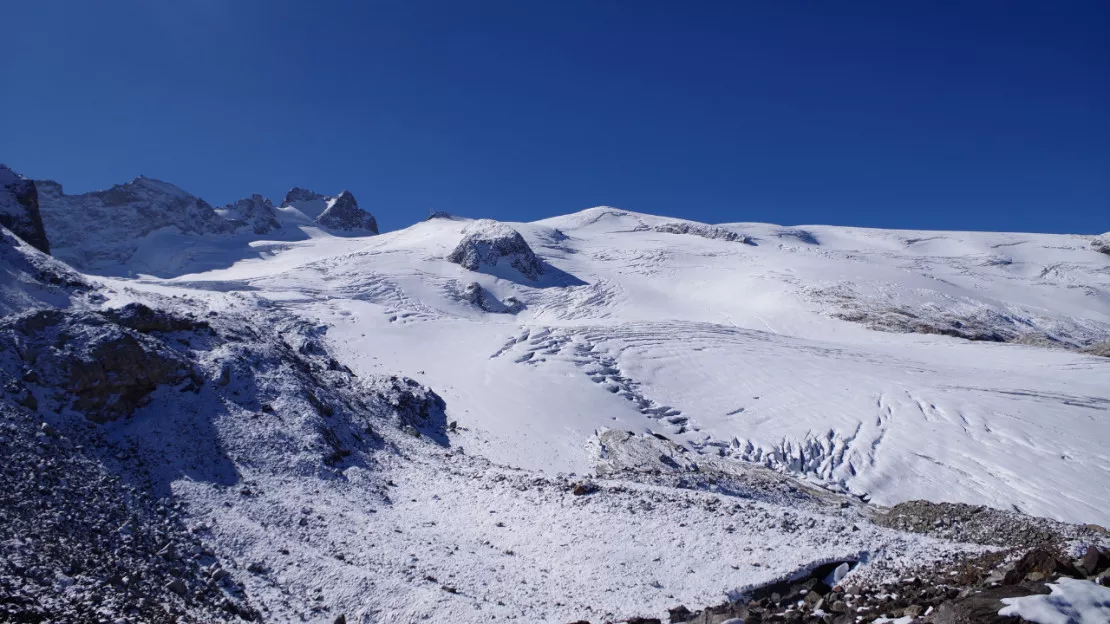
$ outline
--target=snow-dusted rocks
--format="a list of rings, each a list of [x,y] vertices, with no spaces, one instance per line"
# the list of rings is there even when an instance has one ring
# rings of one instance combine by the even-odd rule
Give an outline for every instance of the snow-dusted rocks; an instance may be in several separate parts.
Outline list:
[[[39,251],[4,227],[0,227],[0,317],[42,307],[66,307],[76,298],[89,291],[91,286],[86,278],[58,260]]]
[[[0,164],[0,226],[4,227],[37,249],[45,253],[50,253],[49,244],[40,213],[38,193],[34,182],[16,173],[5,165]]]
[[[459,292],[459,298],[477,308],[486,312],[516,314],[524,309],[524,304],[516,296],[509,296],[500,302],[496,297],[485,289],[477,282],[470,282]]]
[[[722,240],[730,242],[739,242],[747,244],[755,244],[751,237],[725,228],[693,222],[686,222],[671,222],[650,226],[644,225],[637,228],[639,230],[647,230],[666,233],[694,235],[713,240]]]
[[[215,210],[217,214],[230,221],[238,227],[245,228],[258,235],[266,234],[282,227],[272,202],[268,199],[257,194],[244,198]]]
[[[5,349],[18,354],[22,367],[36,371],[36,383],[51,390],[62,402],[53,409],[70,409],[83,414],[93,422],[106,422],[128,416],[148,401],[150,396],[159,386],[180,384],[187,381],[195,387],[200,382],[186,358],[163,342],[113,320],[111,316],[92,313],[75,313],[58,310],[40,310],[6,320],[0,327],[0,342]],[[117,320],[126,321],[121,315]]]
[[[1110,232],[1092,238],[1091,245],[1092,249],[1101,253],[1110,255]]]
[[[181,233],[204,236],[228,234],[236,229],[236,225],[220,217],[208,203],[171,184],[141,176],[128,183],[114,186],[107,190],[74,195],[65,194],[60,184],[50,181],[37,181],[40,208],[47,236],[51,240],[52,254],[78,268],[92,269],[128,262],[143,238],[159,230],[171,229]]]
[[[299,187],[294,187],[287,194],[279,209],[299,220],[314,223],[333,231],[352,233],[378,234],[378,227],[376,221],[372,214],[360,208],[352,193],[345,190],[335,197],[327,196]]]
[[[543,273],[542,263],[529,246],[521,234],[508,225],[489,219],[480,219],[469,224],[463,229],[462,238],[446,259],[472,271],[481,271],[496,267],[511,267],[530,280],[537,280]]]

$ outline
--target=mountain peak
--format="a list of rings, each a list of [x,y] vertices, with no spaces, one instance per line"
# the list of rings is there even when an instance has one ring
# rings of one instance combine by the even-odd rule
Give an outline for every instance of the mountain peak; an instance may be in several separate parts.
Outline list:
[[[292,204],[295,202],[302,202],[315,200],[324,198],[325,196],[308,189],[300,187],[294,187],[288,191],[283,201],[283,204]]]
[[[316,218],[316,222],[331,229],[346,231],[358,231],[363,230],[375,234],[379,233],[375,218],[368,212],[360,208],[353,194],[347,190],[343,190],[337,197],[329,201],[326,209]]]

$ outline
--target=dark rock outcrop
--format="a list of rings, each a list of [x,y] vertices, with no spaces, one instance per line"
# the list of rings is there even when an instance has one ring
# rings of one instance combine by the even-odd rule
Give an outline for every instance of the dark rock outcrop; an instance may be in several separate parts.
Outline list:
[[[1110,255],[1110,231],[1101,235],[1094,237],[1091,242],[1091,246],[1094,250],[1104,254]]]
[[[638,231],[651,231],[674,234],[693,235],[712,240],[721,240],[731,242],[739,242],[751,245],[755,244],[751,237],[721,227],[691,222],[672,222],[658,225],[653,227],[645,226],[637,228]]]
[[[376,221],[372,214],[360,208],[351,192],[344,190],[335,199],[328,202],[328,206],[316,219],[317,223],[332,230],[347,231],[363,231],[375,234],[379,233]]]
[[[163,342],[113,321],[110,316],[94,313],[76,313],[57,310],[39,310],[7,319],[0,327],[0,342],[21,360],[24,367],[36,371],[39,384],[53,393],[60,405],[85,414],[88,419],[97,422],[107,422],[131,415],[135,410],[148,402],[152,393],[161,386],[175,386],[185,382],[199,387],[200,378],[186,357]],[[171,327],[174,321],[165,321]]]
[[[50,248],[40,211],[37,187],[33,181],[18,174],[5,165],[0,164],[0,225],[6,228],[27,243],[44,253],[49,254]]]
[[[543,267],[541,262],[518,231],[504,224],[486,218],[472,222],[464,228],[462,238],[456,247],[446,258],[450,262],[455,263],[471,271],[479,271],[508,264],[529,280],[537,280],[543,274]]]

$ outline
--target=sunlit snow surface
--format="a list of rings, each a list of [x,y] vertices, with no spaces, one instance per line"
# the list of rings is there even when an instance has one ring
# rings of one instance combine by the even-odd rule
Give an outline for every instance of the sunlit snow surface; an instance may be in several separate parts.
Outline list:
[[[331,349],[356,372],[410,375],[442,395],[458,428],[451,445],[507,471],[587,474],[598,460],[595,432],[603,427],[661,434],[698,454],[757,463],[886,504],[918,498],[981,504],[1076,522],[1110,523],[1110,359],[1081,354],[1076,349],[1110,341],[1110,257],[1090,250],[1088,236],[898,231],[735,223],[720,227],[751,238],[726,239],[718,228],[674,228],[675,219],[598,208],[535,223],[513,223],[545,265],[541,278],[534,281],[501,266],[484,274],[445,261],[469,220],[441,218],[375,237],[255,243],[259,257],[165,280],[119,281],[121,285],[216,300],[231,292],[279,306],[326,326]],[[358,475],[331,490],[299,492],[291,482],[266,505],[288,500],[294,516],[308,499],[331,520],[312,544],[289,545],[290,550],[359,543],[362,560],[326,566],[309,554],[279,577],[293,589],[248,588],[273,606],[322,582],[373,618],[417,619],[445,598],[438,583],[416,590],[425,568],[504,619],[553,618],[628,613],[630,595],[655,614],[676,601],[707,605],[734,588],[768,581],[810,563],[878,548],[913,558],[930,547],[874,534],[828,540],[829,533],[777,536],[755,507],[729,519],[695,513],[701,493],[688,503],[672,501],[635,512],[640,497],[618,493],[594,504],[547,491],[524,494],[502,479],[474,488],[497,474],[463,461],[451,470],[414,462],[398,480],[394,506],[371,513],[359,506]],[[242,537],[263,531],[248,501],[228,511],[202,487],[181,482],[177,493],[223,518],[221,539],[242,549],[243,556],[264,558],[274,544]],[[908,310],[922,321],[989,329],[1026,344],[974,342],[948,336],[875,331],[890,318],[903,324]],[[487,313],[460,297],[471,281],[500,301],[512,295],[526,306],[518,315]],[[762,550],[794,540],[801,550],[774,553],[771,566],[752,567]],[[453,604],[444,614],[477,621],[481,609]],[[716,522],[731,525],[742,537],[726,542]],[[443,550],[429,566],[420,548]],[[218,253],[209,251],[203,267],[219,266]],[[527,613],[526,604],[545,605],[545,615]],[[501,593],[505,608],[488,605]]]
[[[1005,616],[1015,616],[1039,624],[1103,624],[1110,621],[1110,588],[1099,586],[1092,582],[1061,577],[1056,583],[1049,583],[1051,594],[1001,599],[1007,606],[1000,610],[999,614]]]
[[[704,449],[791,470],[888,504],[915,498],[979,503],[1072,521],[1110,523],[1110,513],[1101,502],[1110,487],[1110,360],[1058,349],[969,341],[943,336],[879,332],[829,316],[837,305],[815,291],[858,292],[853,301],[991,309],[1040,324],[1038,330],[1069,340],[1110,341],[1110,258],[1090,250],[1083,236],[889,231],[830,227],[788,229],[756,223],[730,226],[755,238],[756,245],[636,229],[672,220],[607,209],[592,210],[529,224],[514,224],[549,266],[542,281],[503,279],[462,269],[444,261],[467,221],[437,219],[379,237],[356,239],[321,238],[292,245],[269,260],[243,261],[227,269],[179,277],[180,285],[255,292],[332,326],[328,335],[347,362],[359,370],[408,374],[442,393],[454,418],[470,431],[465,443],[502,464],[553,471],[585,471],[592,464],[584,443],[599,426],[654,431]],[[454,295],[473,280],[498,297],[515,296],[528,306],[518,315],[484,313]],[[1006,264],[986,260],[1005,254]]]

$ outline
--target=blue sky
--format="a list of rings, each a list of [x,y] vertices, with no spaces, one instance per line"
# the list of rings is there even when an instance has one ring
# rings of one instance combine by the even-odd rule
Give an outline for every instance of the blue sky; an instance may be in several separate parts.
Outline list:
[[[277,199],[294,184],[329,193],[349,188],[387,230],[405,226],[435,210],[510,220],[532,220],[602,204],[711,222],[760,221],[916,228],[1011,230],[1092,233],[1110,230],[1110,6],[1105,0],[1025,1],[781,2],[428,1],[378,2],[74,0],[6,3],[0,45],[0,159],[29,176],[57,178],[71,192],[103,188],[142,174],[170,181],[218,205],[257,191]]]

